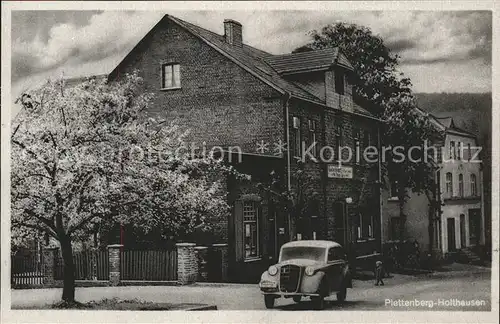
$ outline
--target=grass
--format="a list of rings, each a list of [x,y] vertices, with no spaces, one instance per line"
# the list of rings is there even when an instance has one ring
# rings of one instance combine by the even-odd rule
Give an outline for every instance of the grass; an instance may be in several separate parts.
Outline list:
[[[183,303],[176,304],[166,303],[158,303],[145,301],[137,299],[130,299],[124,300],[117,298],[107,298],[97,301],[92,301],[84,303],[76,302],[68,302],[62,301],[51,305],[47,305],[49,309],[68,309],[91,310],[186,310],[199,307],[207,306],[208,305]]]

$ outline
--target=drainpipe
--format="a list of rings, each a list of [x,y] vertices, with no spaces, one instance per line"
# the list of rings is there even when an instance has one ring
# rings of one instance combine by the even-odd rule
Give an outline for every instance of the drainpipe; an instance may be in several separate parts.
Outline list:
[[[381,125],[378,125],[377,130],[377,135],[379,155],[378,162],[378,172],[379,194],[379,203],[380,225],[380,253],[383,253],[383,239],[384,231],[383,214],[383,210],[382,203],[383,205],[382,188],[382,177],[381,158],[380,151],[382,147],[381,143],[380,126]]]
[[[289,102],[291,95],[288,93],[286,93],[285,109],[286,121],[286,134],[287,156],[287,187],[289,191],[291,188],[291,173],[290,168],[291,164],[290,151],[290,129]]]
[[[285,105],[286,127],[286,136],[287,158],[287,189],[290,193],[291,187],[291,172],[290,168],[291,168],[290,145],[290,126],[289,105],[289,101],[291,97],[290,93],[285,93],[286,98]],[[288,213],[289,236],[289,241],[293,240],[292,239],[292,231],[291,216],[289,211]]]

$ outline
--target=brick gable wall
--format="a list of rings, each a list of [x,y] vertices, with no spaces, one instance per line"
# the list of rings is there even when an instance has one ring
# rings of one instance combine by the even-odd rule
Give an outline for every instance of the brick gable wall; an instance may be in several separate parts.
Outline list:
[[[239,145],[244,152],[255,153],[256,143],[262,140],[269,142],[279,138],[284,139],[283,106],[279,93],[256,78],[202,41],[174,23],[163,20],[163,25],[145,39],[135,50],[118,72],[118,76],[138,69],[145,82],[145,91],[155,93],[155,99],[150,112],[160,114],[171,120],[177,118],[181,125],[191,129],[190,140],[196,141],[200,147],[205,140],[208,147],[219,145],[225,148],[232,145]],[[161,90],[161,63],[180,63],[181,89],[171,90]]]

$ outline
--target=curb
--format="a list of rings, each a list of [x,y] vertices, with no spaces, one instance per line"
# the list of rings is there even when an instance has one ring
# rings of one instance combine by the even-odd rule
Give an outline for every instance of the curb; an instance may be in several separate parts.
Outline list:
[[[185,311],[198,311],[213,310],[217,310],[217,306],[215,305],[204,305],[206,306],[201,306],[189,308],[184,310]]]
[[[215,287],[253,287],[257,286],[258,288],[258,283],[230,283],[210,282],[197,282],[190,285],[186,285],[186,287]]]

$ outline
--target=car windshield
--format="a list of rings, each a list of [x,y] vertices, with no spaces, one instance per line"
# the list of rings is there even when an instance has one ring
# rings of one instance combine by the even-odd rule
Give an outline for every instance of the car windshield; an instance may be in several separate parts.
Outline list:
[[[326,249],[322,247],[316,247],[302,246],[300,247],[293,247],[283,248],[281,252],[280,261],[284,261],[292,259],[305,259],[317,261],[325,261],[325,253]]]

